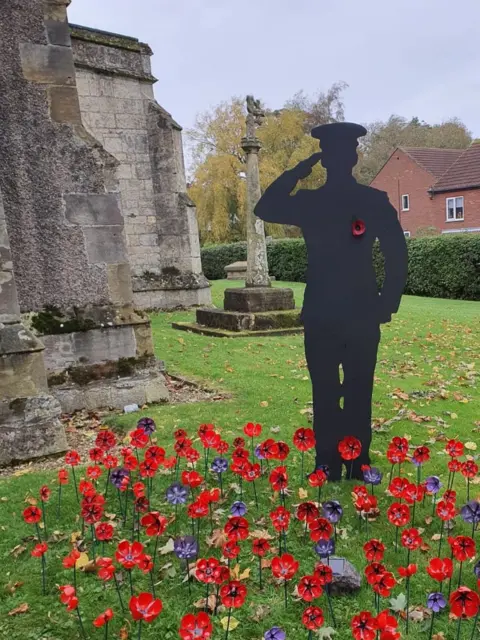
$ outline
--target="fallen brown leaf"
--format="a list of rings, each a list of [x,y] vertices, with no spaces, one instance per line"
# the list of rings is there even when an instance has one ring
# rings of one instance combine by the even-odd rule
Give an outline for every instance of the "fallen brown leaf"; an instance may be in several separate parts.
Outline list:
[[[8,614],[9,616],[13,616],[21,614],[23,614],[29,611],[29,607],[28,603],[23,603],[11,610]]]

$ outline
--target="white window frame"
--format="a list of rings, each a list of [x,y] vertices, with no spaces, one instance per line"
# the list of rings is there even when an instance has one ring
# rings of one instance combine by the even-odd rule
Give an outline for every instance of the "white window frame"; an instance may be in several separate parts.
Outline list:
[[[465,221],[465,205],[463,196],[456,196],[452,197],[446,197],[446,222],[450,222]],[[456,210],[456,200],[461,198],[462,202],[462,217],[457,217]],[[449,201],[453,201],[453,205],[454,217],[449,219],[448,215],[449,205]]]
[[[410,231],[404,231],[404,235],[406,238],[410,238],[411,236],[411,235]]]
[[[409,194],[404,194],[401,196],[402,210],[403,211],[409,211],[410,209],[409,205],[410,203],[409,198]],[[407,200],[407,207],[404,206],[404,198],[408,199]]]

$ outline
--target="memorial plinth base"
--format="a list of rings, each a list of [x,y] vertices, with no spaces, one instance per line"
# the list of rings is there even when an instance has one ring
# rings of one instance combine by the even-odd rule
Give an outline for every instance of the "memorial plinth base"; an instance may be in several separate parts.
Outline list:
[[[224,299],[224,309],[208,308],[203,308],[196,310],[196,323],[181,322],[172,324],[174,328],[211,336],[224,337],[275,336],[301,332],[303,329],[300,316],[300,309],[295,309],[293,290],[285,288],[255,287],[250,288],[234,288],[225,290]]]

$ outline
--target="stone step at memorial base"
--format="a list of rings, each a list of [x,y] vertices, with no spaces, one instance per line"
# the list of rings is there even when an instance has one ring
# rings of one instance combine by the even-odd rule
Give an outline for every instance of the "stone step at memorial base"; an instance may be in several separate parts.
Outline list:
[[[92,410],[101,409],[112,409],[123,410],[125,406],[135,404],[141,407],[146,404],[168,402],[169,398],[169,392],[167,388],[163,371],[163,365],[137,371],[132,375],[115,379],[110,378],[90,381],[84,385],[72,382],[50,387],[50,391],[60,403],[63,412],[69,414],[82,409]]]

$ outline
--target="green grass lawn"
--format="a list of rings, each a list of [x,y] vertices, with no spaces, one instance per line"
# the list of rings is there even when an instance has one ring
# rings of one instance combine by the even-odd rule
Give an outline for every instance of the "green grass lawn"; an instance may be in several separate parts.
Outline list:
[[[478,455],[473,448],[479,441],[480,416],[478,382],[480,346],[480,303],[406,297],[391,325],[384,327],[379,352],[373,410],[374,420],[373,463],[386,472],[390,471],[383,452],[392,436],[409,434],[412,444],[428,443],[433,455],[422,474],[436,473],[446,479],[446,457],[442,453],[446,437],[472,443],[470,453]],[[263,424],[264,434],[290,443],[295,428],[308,425],[304,411],[312,394],[305,362],[302,336],[225,339],[207,337],[173,330],[170,322],[192,320],[193,312],[174,312],[151,316],[157,356],[166,361],[168,370],[232,395],[231,400],[157,406],[140,413],[110,419],[117,432],[131,429],[142,414],[156,419],[159,443],[172,452],[172,432],[180,426],[193,435],[200,423],[213,423],[230,443],[248,420]],[[56,491],[54,472],[36,472],[0,480],[0,554],[4,568],[0,581],[0,638],[61,640],[80,637],[75,618],[59,604],[55,585],[71,582],[71,574],[62,568],[61,560],[68,551],[71,532],[81,529],[72,485],[66,487],[61,521],[54,521],[54,501],[49,505],[50,533],[55,529],[48,558],[48,595],[42,598],[38,559],[30,558],[32,528],[23,522],[24,500],[46,482]],[[285,612],[282,591],[269,581],[260,593],[249,544],[243,545],[240,560],[242,570],[251,566],[251,577],[245,582],[250,592],[244,607],[234,614],[241,624],[231,632],[231,639],[260,639],[269,627],[277,624],[287,630],[287,639],[308,637],[300,622],[304,605],[291,599]],[[194,610],[190,604],[204,594],[201,585],[193,584],[194,597],[189,601],[187,588],[177,576],[164,575],[168,568],[158,578],[157,592],[164,602],[164,611],[151,627],[144,626],[142,638],[176,638],[181,615]],[[108,606],[114,606],[117,615],[111,626],[111,637],[119,638],[119,628],[124,626],[133,639],[137,630],[121,616],[114,589],[104,590],[93,573],[79,575],[80,606],[89,638],[103,638],[102,630],[94,630],[90,621]],[[352,482],[326,488],[325,495],[340,500],[346,509],[337,550],[362,570],[365,565],[361,548],[367,534],[357,523],[350,497]],[[436,586],[424,571],[428,558],[436,555],[436,544],[431,538],[439,529],[438,523],[424,523],[431,510],[430,500],[417,510],[417,526],[424,528],[423,537],[432,548],[428,553],[415,552],[413,560],[419,564],[418,574],[412,578],[411,605],[425,606],[426,594]],[[358,596],[334,599],[338,627],[336,639],[350,638],[349,621],[353,614],[364,609],[374,611],[371,589],[364,585]],[[385,511],[391,501],[379,489],[381,517],[369,527],[371,536],[381,537],[388,546],[385,562],[392,571],[405,564],[405,552],[394,553],[392,528],[386,525]],[[268,514],[273,505],[267,481],[261,483],[259,511],[254,506],[251,491],[247,490],[251,528],[270,528]],[[298,525],[289,532],[289,547],[302,563],[298,577],[311,572],[316,559],[309,543],[305,544]],[[292,449],[288,465],[292,490],[290,505],[298,502],[300,456]],[[171,479],[161,475],[156,481],[154,507],[166,512],[163,492]],[[445,614],[439,617],[434,628],[453,640],[456,630]],[[416,639],[427,634],[428,621],[412,624],[409,637]],[[221,305],[226,281],[215,282],[212,291],[215,304]],[[465,486],[459,477],[454,488],[459,492],[458,505],[465,502]],[[171,561],[178,572],[177,558],[168,555],[159,557],[157,568]],[[24,602],[29,604],[28,612],[14,616],[6,615]],[[303,284],[289,283],[301,305]],[[214,640],[225,637],[218,620],[214,619]],[[454,533],[468,535],[467,528],[458,517]],[[474,586],[470,565],[464,568],[465,583]],[[470,638],[472,622],[463,624],[463,639]],[[10,551],[19,544],[29,549],[16,557]],[[220,525],[236,493],[231,488]],[[317,603],[325,610],[327,627],[330,623],[325,597]],[[404,584],[399,583],[391,596],[407,592]],[[148,588],[148,581],[142,576],[136,586]],[[219,554],[203,545],[203,555]],[[412,468],[407,464],[404,471],[414,477]],[[477,485],[472,487],[472,497],[479,494]],[[181,517],[185,533],[189,524]],[[310,488],[309,499],[316,499]],[[116,510],[116,501],[108,509]]]

